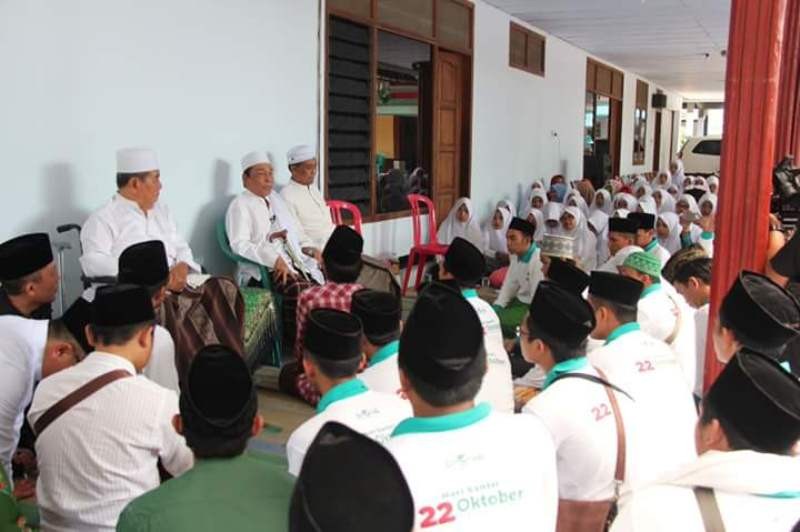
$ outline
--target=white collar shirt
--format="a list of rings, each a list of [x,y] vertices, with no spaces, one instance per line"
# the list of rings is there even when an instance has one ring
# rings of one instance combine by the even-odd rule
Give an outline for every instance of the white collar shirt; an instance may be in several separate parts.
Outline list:
[[[15,316],[0,316],[0,466],[7,472],[7,478],[11,479],[11,460],[19,442],[20,432],[24,419],[24,410],[32,399],[35,382],[41,379],[42,362],[49,324],[48,320],[33,320]]]
[[[367,367],[357,377],[366,384],[369,389],[374,391],[389,394],[393,394],[404,398],[400,383],[398,362],[397,361],[398,357],[399,341],[394,341],[383,346],[374,354]]]
[[[37,486],[37,498],[44,530],[60,532],[80,530],[113,531],[120,513],[130,501],[159,486],[158,459],[172,475],[180,475],[193,465],[193,457],[182,436],[177,434],[171,424],[172,417],[179,412],[177,395],[136,373],[133,365],[123,358],[107,353],[94,352],[78,364],[44,379],[37,388],[28,417],[32,425],[55,403],[89,381],[110,371],[124,369],[134,376],[114,381],[80,402],[58,418],[38,436],[36,444],[40,474]]]
[[[636,322],[624,325],[613,332],[606,341],[605,345],[589,353],[588,357],[591,364],[602,371],[610,381],[630,394],[636,403],[640,421],[638,435],[644,445],[655,459],[639,464],[627,479],[633,486],[652,480],[666,471],[695,459],[694,432],[697,417],[697,413],[691,391],[682,370],[669,346],[643,333]]]
[[[799,458],[746,451],[719,452],[708,451],[689,464],[666,475],[657,481],[622,497],[619,506],[619,513],[611,527],[611,532],[706,532],[693,488],[697,486],[713,489],[726,532],[789,532],[800,518],[800,462]]]
[[[545,427],[535,417],[492,412],[490,405],[483,403],[467,411],[431,418],[411,418],[398,425],[387,445],[403,471],[413,497],[416,514],[414,531],[436,526],[436,530],[465,532],[555,530],[558,499],[558,486],[555,455],[552,440]]]
[[[386,394],[369,390],[360,379],[353,379],[331,389],[321,398],[316,415],[305,422],[294,431],[287,442],[287,456],[289,467],[289,473],[295,476],[299,474],[306,451],[323,425],[329,421],[339,422],[366,436],[382,444],[386,443],[397,424],[412,415],[411,403],[392,394]]]
[[[540,251],[537,245],[532,253],[528,256],[527,260],[521,259],[516,255],[511,255],[509,268],[497,298],[494,304],[504,307],[516,299],[528,305],[531,301],[539,283],[543,279],[542,266],[540,258]]]
[[[142,369],[142,374],[155,383],[176,393],[180,394],[179,381],[175,357],[175,345],[172,337],[168,330],[160,325],[156,325],[154,331],[153,348],[152,353],[147,365]]]
[[[99,277],[116,276],[118,271],[118,258],[123,251],[131,245],[151,240],[160,240],[165,244],[169,268],[180,262],[185,262],[196,274],[202,270],[195,261],[187,241],[178,232],[177,227],[166,205],[158,201],[148,213],[143,212],[136,202],[126,199],[117,192],[111,201],[91,215],[82,227],[81,238],[83,253],[80,259],[82,270],[88,277]]]
[[[697,397],[702,397],[705,371],[705,364],[707,340],[709,313],[710,305],[706,304],[696,310],[694,314],[696,341],[696,375],[694,392]]]
[[[329,209],[324,198],[315,185],[303,185],[291,179],[281,190],[281,195],[291,212],[300,224],[301,240],[308,240],[319,249],[323,249],[334,228]]]

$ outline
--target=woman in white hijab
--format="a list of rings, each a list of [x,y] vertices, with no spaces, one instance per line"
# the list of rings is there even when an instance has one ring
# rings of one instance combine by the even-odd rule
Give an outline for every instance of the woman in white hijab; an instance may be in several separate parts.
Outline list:
[[[637,199],[632,195],[628,193],[622,192],[617,194],[614,198],[614,209],[627,209],[628,211],[635,212],[637,211],[638,203]]]
[[[695,222],[701,218],[702,214],[694,197],[688,194],[683,194],[676,205],[676,212],[680,218],[682,229],[682,242],[684,245],[697,243],[703,231]],[[688,242],[683,240],[685,232]]]
[[[709,192],[708,192],[700,198],[698,205],[700,212],[702,216],[711,216],[716,214],[718,200],[717,195]]]
[[[681,159],[674,159],[670,164],[670,172],[672,184],[673,184],[680,189],[682,187],[684,178],[684,167],[683,163]]]
[[[527,205],[525,206],[525,210],[519,212],[526,212],[528,208],[535,208],[543,212],[545,208],[549,202],[547,192],[543,189],[535,189],[531,194],[528,199]]]
[[[534,241],[538,244],[542,242],[545,232],[544,216],[541,210],[531,207],[528,210],[526,217],[527,221],[535,225]]]
[[[587,221],[587,226],[595,235],[597,243],[596,247],[597,253],[597,264],[604,264],[610,256],[610,252],[608,248],[608,224],[609,216],[601,211],[597,210],[592,213]]]
[[[670,212],[674,213],[675,209],[676,201],[666,190],[660,189],[653,192],[653,198],[655,201],[658,208],[658,213]]]
[[[507,199],[503,199],[497,203],[496,208],[504,208],[510,213],[512,218],[517,216],[517,210],[511,201]]]
[[[608,216],[613,209],[613,204],[611,194],[607,189],[601,187],[595,194],[593,203],[590,212],[600,211]]]
[[[611,217],[614,218],[627,218],[628,214],[632,212],[627,209],[622,208],[620,209],[615,209],[612,213]]]
[[[668,172],[661,171],[653,182],[653,186],[657,189],[664,189],[668,188],[672,181]]]
[[[679,199],[681,194],[681,190],[679,186],[672,184],[667,188],[667,190],[668,194],[677,202]]]
[[[560,224],[560,219],[563,212],[563,204],[555,202],[551,202],[546,205],[543,214],[545,228],[544,232],[548,234],[561,235]]]
[[[637,201],[643,197],[652,195],[652,187],[645,181],[640,181],[635,184],[633,189],[635,198],[636,197]]]
[[[588,229],[586,219],[581,209],[575,206],[567,206],[562,214],[560,219],[561,227],[561,235],[573,238],[575,239],[575,255],[578,260],[579,265],[584,271],[589,272],[595,268],[597,264],[597,240],[593,232]]]
[[[702,190],[705,192],[710,192],[709,187],[706,178],[699,176],[695,176],[693,179],[693,183],[691,188]]]
[[[477,219],[470,198],[459,198],[450,211],[447,217],[440,226],[437,232],[437,238],[441,244],[448,245],[458,236],[467,240],[479,249],[485,249],[485,244],[483,238],[483,232]]]
[[[566,206],[574,206],[579,208],[583,214],[585,218],[588,218],[590,211],[589,207],[584,199],[579,192],[574,190],[567,195],[565,202]]]
[[[663,212],[658,216],[656,227],[656,232],[660,245],[666,249],[671,254],[673,254],[682,248],[680,235],[681,231],[680,217],[674,212]]]
[[[506,234],[509,225],[513,216],[507,206],[498,204],[491,219],[487,221],[484,227],[483,238],[486,243],[485,254],[488,258],[488,262],[496,262],[497,264],[489,265],[489,269],[493,270],[508,263],[508,252]]]
[[[713,175],[709,177],[708,176],[707,180],[709,191],[710,192],[714,194],[718,194],[719,184],[719,177]]]
[[[655,200],[652,196],[648,195],[640,198],[638,203],[637,212],[646,213],[656,215],[658,210],[658,208]]]

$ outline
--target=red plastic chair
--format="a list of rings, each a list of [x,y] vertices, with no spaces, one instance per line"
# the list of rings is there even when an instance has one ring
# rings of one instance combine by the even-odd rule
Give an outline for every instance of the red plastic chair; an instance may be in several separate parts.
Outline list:
[[[415,286],[415,290],[419,290],[425,263],[428,258],[446,254],[448,246],[438,242],[437,235],[437,226],[435,208],[431,199],[423,195],[415,194],[408,194],[407,198],[412,210],[413,233],[414,245],[410,250],[406,270],[404,277],[402,294],[405,295],[412,268],[417,264],[417,272]],[[422,212],[421,208],[424,204],[427,209],[428,219],[428,243],[422,243],[422,225],[421,220]]]
[[[343,222],[342,210],[348,211],[352,218],[355,231],[362,235],[362,218],[360,210],[356,205],[348,202],[336,200],[328,200],[326,203],[330,210],[333,223],[336,225],[346,225],[344,221]]]

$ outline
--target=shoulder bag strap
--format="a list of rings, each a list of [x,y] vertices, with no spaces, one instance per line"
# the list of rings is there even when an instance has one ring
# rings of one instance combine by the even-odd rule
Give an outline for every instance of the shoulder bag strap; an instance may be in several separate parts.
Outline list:
[[[119,379],[133,376],[130,372],[122,369],[118,369],[103,374],[91,380],[82,386],[72,392],[57,402],[46,411],[34,424],[34,432],[38,436],[53,422],[70,409],[107,385]]]
[[[633,401],[634,400],[632,396],[620,388],[610,382],[604,378],[596,377],[597,376],[581,373],[565,373],[556,377],[551,384],[565,378],[577,378],[593,382],[621,393]]]
[[[713,489],[710,488],[697,486],[693,490],[698,503],[704,526],[705,532],[725,532],[725,528]]]
[[[624,424],[617,399],[610,386],[605,386],[605,390],[607,394],[615,419],[617,435],[617,452],[615,474],[615,498],[619,495],[619,488],[625,478],[626,458],[626,438]],[[599,375],[607,382],[605,374],[599,369],[595,368]]]

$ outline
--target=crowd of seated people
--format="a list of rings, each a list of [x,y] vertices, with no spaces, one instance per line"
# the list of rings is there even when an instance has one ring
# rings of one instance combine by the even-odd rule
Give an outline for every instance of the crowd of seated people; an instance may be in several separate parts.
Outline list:
[[[448,247],[431,281],[415,295],[405,319],[400,295],[364,285],[359,279],[364,260],[364,238],[349,226],[335,226],[318,187],[315,149],[299,145],[286,155],[291,182],[276,192],[273,163],[265,153],[252,152],[242,157],[242,191],[227,208],[225,227],[232,252],[250,261],[237,264],[236,281],[204,274],[160,197],[160,175],[153,151],[129,148],[118,152],[117,194],[83,225],[81,266],[92,285],[55,320],[50,309],[58,290],[59,276],[47,233],[23,235],[0,244],[0,514],[2,530],[107,531],[289,530],[293,531],[530,530],[742,530],[791,531],[800,518],[800,372],[792,347],[800,337],[800,303],[783,285],[755,272],[742,271],[713,317],[709,309],[717,180],[684,176],[678,164],[652,178],[613,179],[597,192],[587,180],[569,181],[562,175],[530,184],[520,212],[510,200],[498,201],[484,225],[469,198],[460,198],[438,228],[438,239]],[[289,435],[285,455],[260,453],[247,444],[265,428],[251,369],[243,358],[239,286],[261,284],[263,274],[283,300],[284,360],[279,389],[312,405],[316,412]],[[708,320],[715,322],[710,340],[724,369],[708,390],[703,387]],[[789,275],[788,260],[779,256],[767,273]],[[497,291],[485,290],[493,273],[503,269]],[[206,309],[198,326],[197,302]],[[531,390],[521,402],[517,390]]]

